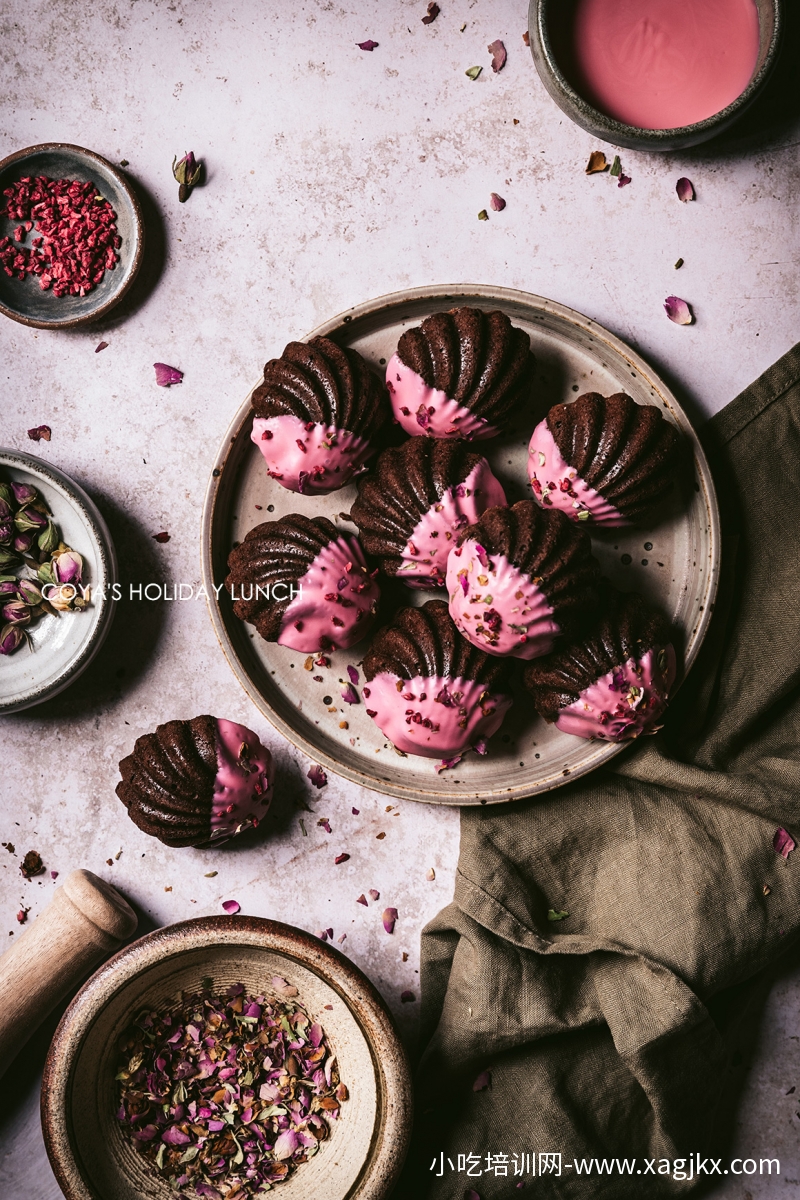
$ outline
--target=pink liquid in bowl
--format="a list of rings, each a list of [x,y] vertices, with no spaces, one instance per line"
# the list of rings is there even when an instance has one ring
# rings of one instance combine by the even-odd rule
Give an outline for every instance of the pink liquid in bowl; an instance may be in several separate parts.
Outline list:
[[[759,55],[759,21],[755,0],[573,0],[557,7],[558,15],[553,30],[554,47],[560,66],[577,91],[599,110],[620,121],[642,129],[672,129],[700,122],[724,109],[744,91],[754,73]]]

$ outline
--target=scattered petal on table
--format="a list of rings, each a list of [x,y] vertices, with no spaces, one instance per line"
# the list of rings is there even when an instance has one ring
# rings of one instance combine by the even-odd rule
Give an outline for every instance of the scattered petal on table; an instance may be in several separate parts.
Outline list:
[[[688,303],[684,300],[675,296],[670,296],[665,299],[664,306],[665,310],[670,320],[675,323],[682,325],[692,325],[694,318],[692,312]]]
[[[676,192],[679,200],[683,202],[695,201],[695,191],[691,182],[687,177],[681,177],[676,184]]]
[[[776,832],[773,839],[773,847],[776,853],[787,859],[789,855],[796,847],[796,843],[788,831],[781,827]]]

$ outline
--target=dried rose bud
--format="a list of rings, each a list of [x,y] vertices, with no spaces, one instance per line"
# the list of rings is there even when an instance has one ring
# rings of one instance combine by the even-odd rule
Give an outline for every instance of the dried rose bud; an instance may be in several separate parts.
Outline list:
[[[38,492],[36,488],[23,484],[12,482],[11,486],[17,506],[24,506],[39,500]]]
[[[196,161],[193,152],[188,152],[179,160],[174,158],[172,168],[174,177],[179,184],[179,201],[182,203],[186,201],[194,187],[202,184],[203,163]]]
[[[62,551],[55,555],[52,560],[53,575],[55,583],[68,584],[78,584],[82,581],[83,559],[77,552],[64,546]]]
[[[14,538],[13,545],[14,550],[19,554],[28,554],[30,551],[35,540],[35,534],[32,532],[26,532],[24,533],[17,533]]]
[[[31,615],[29,606],[23,600],[13,600],[5,603],[0,608],[0,619],[11,624],[18,625],[30,624]]]
[[[15,526],[18,531],[23,532],[35,530],[37,533],[46,529],[49,519],[36,509],[31,507],[26,507],[21,509],[15,514],[14,521]]]
[[[38,537],[37,544],[40,550],[45,554],[52,554],[58,549],[60,542],[59,535],[56,527],[51,520],[45,529]]]
[[[14,534],[13,520],[10,518],[7,520],[0,520],[0,546],[7,546],[11,544]]]
[[[20,579],[17,583],[17,589],[25,603],[33,607],[42,603],[43,598],[41,590],[34,581],[26,579]]]
[[[0,602],[4,603],[10,600],[25,598],[20,595],[19,581],[15,578],[0,579]]]
[[[0,631],[0,654],[5,655],[9,655],[18,649],[25,637],[23,632],[18,625],[8,624],[3,627]]]
[[[8,483],[0,481],[0,510],[3,503],[10,507],[15,504],[13,491]]]
[[[9,565],[18,563],[18,556],[12,549],[4,547],[0,544],[0,571]]]

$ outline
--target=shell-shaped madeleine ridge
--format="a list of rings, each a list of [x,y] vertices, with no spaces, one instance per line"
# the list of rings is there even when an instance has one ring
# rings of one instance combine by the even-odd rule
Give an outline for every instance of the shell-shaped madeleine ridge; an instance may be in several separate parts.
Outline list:
[[[533,699],[537,711],[549,721],[554,721],[560,710],[576,702],[583,691],[609,672],[621,666],[630,659],[639,660],[647,651],[667,646],[672,640],[672,630],[666,617],[637,594],[620,592],[606,581],[602,582],[600,616],[582,637],[571,642],[548,655],[532,661],[525,667],[524,682]]]
[[[470,450],[466,442],[440,439],[412,438],[400,447],[387,449],[380,454],[371,472],[359,481],[357,498],[352,507],[351,515],[359,530],[365,550],[376,557],[397,556],[402,553],[412,531],[420,520],[449,488],[465,481],[481,460],[481,455]],[[397,563],[383,564],[391,575],[397,570]]]
[[[485,685],[489,692],[509,692],[509,668],[506,661],[486,654],[475,647],[460,635],[443,600],[431,600],[420,607],[408,607],[398,611],[391,624],[378,631],[363,662],[366,679],[371,682],[382,671],[405,679],[439,677],[470,679]]]
[[[670,489],[677,473],[686,471],[689,459],[688,444],[674,425],[665,419],[656,405],[638,404],[623,392],[605,398],[597,393],[586,393],[570,403],[555,405],[546,416],[547,425],[563,457],[582,479],[630,520],[635,520],[647,512],[663,498]]]
[[[353,349],[341,347],[329,338],[318,337],[306,342],[289,342],[280,358],[270,360],[264,367],[264,381],[253,394],[252,404],[255,416],[265,418],[291,414],[304,421],[333,426],[368,439],[376,433],[390,415],[390,407],[384,384],[371,370],[361,355]]]
[[[536,361],[530,350],[530,338],[523,330],[512,325],[508,317],[500,311],[485,312],[476,308],[462,307],[429,316],[418,326],[405,331],[399,340],[397,352],[402,362],[421,377],[427,386],[445,392],[448,397],[491,424],[498,425],[511,415],[512,411],[532,390]]]
[[[599,565],[592,555],[590,537],[558,510],[542,510],[533,500],[523,500],[508,508],[498,507],[489,509],[460,535],[459,543],[474,539],[490,555],[501,555],[536,583],[551,606],[562,633],[568,636],[585,622],[587,614],[597,607],[598,595]]]
[[[174,720],[158,726],[155,732],[137,738],[132,754],[120,761],[119,767],[122,778],[116,788],[117,795],[126,807],[131,818],[139,828],[170,846],[199,846],[210,840],[212,803],[217,766],[215,722],[211,716],[203,715],[190,720]]]
[[[252,624],[266,641],[276,641],[281,631],[282,618],[291,601],[291,589],[306,573],[323,548],[342,536],[331,521],[324,517],[310,518],[300,514],[290,514],[278,520],[265,522],[249,530],[244,541],[232,550],[228,559],[229,573],[224,583],[234,598],[233,609],[237,617]],[[279,591],[287,593],[284,599],[272,598],[277,585],[282,585]]]

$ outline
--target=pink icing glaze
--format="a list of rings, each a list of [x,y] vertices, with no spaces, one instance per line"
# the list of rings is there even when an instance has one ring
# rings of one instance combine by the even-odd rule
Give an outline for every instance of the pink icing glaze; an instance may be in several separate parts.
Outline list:
[[[551,650],[560,629],[553,617],[553,610],[535,581],[522,573],[503,555],[488,557],[485,550],[472,539],[467,539],[462,546],[451,551],[447,565],[446,584],[449,596],[449,611],[458,628],[467,639],[480,649],[498,656],[509,655],[528,660],[544,655]]]
[[[488,738],[499,728],[512,701],[510,695],[488,695],[484,685],[468,679],[439,677],[416,677],[410,680],[402,680],[395,674],[381,672],[363,688],[363,694],[368,713],[395,747],[407,753],[428,757],[446,757],[463,751],[481,738]]]
[[[261,744],[257,736],[245,726],[215,717],[216,731],[216,747],[218,768],[214,786],[211,820],[211,837],[214,842],[226,840],[248,828],[255,828],[267,813],[271,802],[275,771],[274,763],[270,751]],[[248,748],[245,754],[240,754],[243,744]]]
[[[545,419],[535,427],[529,445],[528,472],[535,499],[541,506],[558,508],[573,520],[611,527],[631,525],[630,521],[626,518],[598,492],[578,476],[577,472],[564,459]]]
[[[623,741],[654,732],[667,704],[668,695],[676,676],[676,660],[674,648],[669,646],[648,650],[638,661],[632,658],[622,666],[604,675],[582,692],[578,700],[560,711],[555,724],[563,732],[584,738],[595,738],[612,741]]]
[[[337,540],[324,547],[298,582],[298,594],[291,601],[284,613],[278,643],[306,653],[333,648],[348,648],[361,639],[371,629],[380,594],[378,586],[369,573],[360,544],[354,536],[343,533]]]
[[[576,0],[574,4],[560,6],[566,19],[562,37],[565,44],[558,54],[577,89],[601,110],[623,122],[645,129],[675,128],[701,121],[719,112],[736,99],[747,86],[756,67],[759,51],[759,16],[755,0]]]
[[[303,494],[327,494],[344,486],[362,466],[372,451],[368,441],[347,431],[319,423],[306,423],[294,415],[284,414],[274,418],[254,418],[251,439],[260,450],[266,462],[269,475],[289,490]]]
[[[387,364],[386,379],[395,418],[405,431],[413,436],[426,435],[438,438],[458,438],[466,440],[481,440],[496,436],[500,430],[448,397],[444,391],[429,388],[421,377],[403,363],[395,352]]]
[[[403,554],[397,577],[409,586],[416,587],[444,586],[447,556],[454,543],[456,533],[476,521],[487,508],[506,505],[505,493],[485,459],[481,459],[463,483],[447,490],[440,499],[420,520],[414,529]]]

